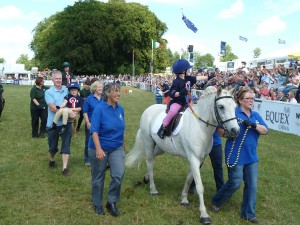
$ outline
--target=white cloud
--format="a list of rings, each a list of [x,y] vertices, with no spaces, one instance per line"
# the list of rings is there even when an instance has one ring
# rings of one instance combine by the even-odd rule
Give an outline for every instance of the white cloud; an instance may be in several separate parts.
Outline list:
[[[32,38],[32,37],[31,33],[27,30],[20,26],[14,26],[10,27],[0,26],[0,33],[3,35],[0,35],[0,57],[5,59],[7,62],[11,62],[11,63],[15,62],[18,57],[22,54],[27,54],[31,59],[32,55],[32,52],[30,51],[28,46]]]
[[[263,36],[272,34],[280,31],[284,31],[286,28],[286,23],[283,21],[281,19],[278,15],[274,16],[273,16],[263,21],[259,24],[258,25],[256,29],[256,34],[259,35]]]
[[[28,47],[32,39],[32,31],[39,21],[43,19],[39,13],[35,11],[23,11],[15,6],[13,5],[7,5],[7,6],[0,8],[0,53],[0,57],[5,59],[7,62],[14,63],[21,54],[27,54],[31,58],[33,54],[29,47]]]
[[[237,17],[239,15],[241,15],[244,9],[244,4],[242,0],[237,0],[229,9],[225,9],[220,12],[218,16],[219,18],[224,19],[231,19]]]
[[[281,49],[270,52],[266,54],[259,58],[269,58],[276,57],[287,56],[289,54],[296,52],[300,52],[300,42],[297,43],[292,46],[288,48]]]
[[[1,8],[0,9],[0,20],[8,20],[20,17],[21,13],[22,14],[20,9],[19,9],[13,5],[8,5],[8,6]]]
[[[290,0],[268,0],[263,2],[268,10],[269,10],[269,13],[276,12],[276,14],[280,15],[281,16],[286,16],[291,14],[296,13],[300,11],[300,1]]]
[[[166,47],[170,48],[172,52],[175,52],[176,51],[180,53],[182,52],[182,48],[185,51],[187,51],[187,46],[189,45],[193,45],[194,47],[194,52],[200,52],[202,55],[205,51],[205,53],[209,50],[205,47],[208,46],[204,44],[203,41],[199,40],[199,37],[184,36],[180,36],[172,33],[167,33],[162,37],[167,40],[168,40],[168,46]]]

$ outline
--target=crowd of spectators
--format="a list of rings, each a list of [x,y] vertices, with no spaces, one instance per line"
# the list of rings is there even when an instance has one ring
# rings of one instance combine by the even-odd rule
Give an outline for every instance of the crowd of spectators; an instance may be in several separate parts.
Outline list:
[[[250,68],[245,67],[230,71],[221,71],[217,68],[212,70],[204,69],[200,69],[197,71],[193,71],[191,75],[201,75],[208,76],[208,81],[199,81],[193,88],[202,90],[209,86],[228,88],[247,86],[251,87],[254,91],[257,99],[258,98],[269,100],[296,103],[300,103],[300,60],[293,63],[291,63],[289,68],[285,68],[283,64],[275,66],[271,69],[267,69],[265,66]],[[75,75],[76,81],[80,84],[84,84],[85,80],[96,78],[102,81],[104,84],[110,82],[117,82],[121,83],[128,81],[132,81],[157,86],[158,84],[162,84],[166,82],[171,85],[175,75],[170,75],[144,74],[132,77],[130,74],[117,75],[107,74],[102,75]],[[46,72],[38,75],[47,79],[50,73]]]

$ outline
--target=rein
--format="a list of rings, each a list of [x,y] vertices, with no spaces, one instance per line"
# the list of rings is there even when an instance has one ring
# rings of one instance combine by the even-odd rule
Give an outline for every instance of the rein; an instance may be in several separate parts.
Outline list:
[[[223,130],[227,130],[226,127],[222,126],[227,122],[238,118],[235,117],[231,118],[224,121],[223,121],[218,112],[216,102],[221,99],[225,98],[229,98],[234,99],[230,96],[223,96],[221,97],[215,97],[214,104],[214,110],[216,118],[218,125],[211,124],[208,120],[206,121],[201,118],[192,108],[190,102],[188,105],[190,109],[197,119],[198,119],[204,123],[208,126],[217,127],[215,128],[220,127],[225,129]]]

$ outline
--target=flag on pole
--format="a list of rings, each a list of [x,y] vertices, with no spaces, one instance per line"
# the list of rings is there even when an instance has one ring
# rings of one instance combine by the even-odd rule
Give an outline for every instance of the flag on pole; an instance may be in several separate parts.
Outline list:
[[[193,31],[195,34],[198,30],[195,26],[190,20],[186,18],[187,17],[183,15],[182,18],[182,19],[185,23],[187,27]]]
[[[239,40],[246,42],[249,40],[245,37],[241,36],[239,36]]]
[[[281,39],[278,39],[278,43],[281,44],[286,44],[286,41]]]
[[[161,48],[163,47],[160,43],[152,39],[152,49]]]
[[[225,45],[226,47],[226,42],[222,41],[221,40],[220,54],[224,56],[226,53],[226,48]]]

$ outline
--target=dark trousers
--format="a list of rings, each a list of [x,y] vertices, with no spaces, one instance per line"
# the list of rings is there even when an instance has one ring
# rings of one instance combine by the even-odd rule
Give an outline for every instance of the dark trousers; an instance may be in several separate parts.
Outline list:
[[[83,120],[83,114],[81,110],[80,112],[80,116],[78,120],[77,126],[76,130],[77,128],[77,132],[80,128],[81,124]]]
[[[1,96],[0,98],[0,118],[2,113],[2,112],[4,108],[5,102],[5,101]]]
[[[85,163],[89,163],[90,161],[89,162],[88,148],[88,144],[90,136],[90,131],[91,130],[87,129],[87,125],[85,123],[85,140],[84,155],[84,159]]]
[[[41,135],[46,133],[46,127],[48,112],[48,110],[46,109],[41,110],[37,109],[38,110],[31,110],[31,117],[32,133],[32,137],[38,137]],[[39,126],[39,120],[41,120],[40,127]]]

